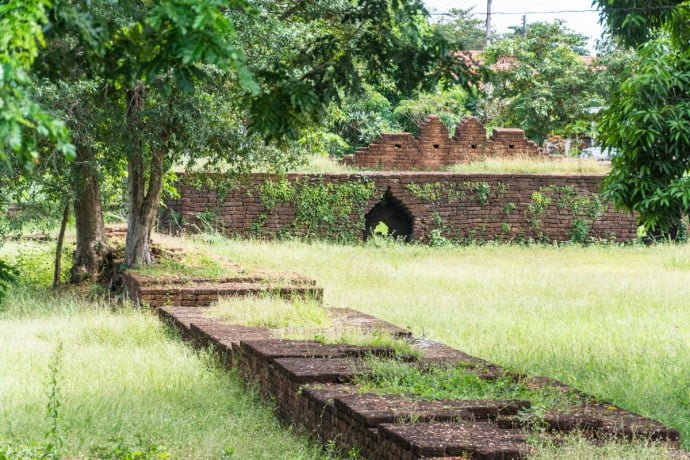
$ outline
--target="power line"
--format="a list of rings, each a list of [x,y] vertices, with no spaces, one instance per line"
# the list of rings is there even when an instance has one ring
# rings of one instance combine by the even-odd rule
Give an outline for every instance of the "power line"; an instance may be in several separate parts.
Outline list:
[[[602,12],[598,9],[583,9],[579,10],[565,10],[543,11],[512,12],[502,11],[491,11],[491,15],[524,15],[547,14],[564,14]],[[673,6],[669,5],[667,6],[631,7],[625,8],[613,8],[608,11],[623,12],[631,12],[649,11],[670,10],[686,6],[684,5],[677,5]],[[432,16],[452,16],[453,14],[449,12],[438,12],[429,14]],[[472,12],[469,14],[476,16],[485,16],[485,13],[476,12]]]

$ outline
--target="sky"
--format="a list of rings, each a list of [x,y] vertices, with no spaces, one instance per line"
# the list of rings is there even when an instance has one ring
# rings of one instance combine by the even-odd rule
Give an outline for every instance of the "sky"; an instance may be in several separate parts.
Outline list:
[[[602,29],[598,21],[599,17],[598,12],[593,11],[592,0],[492,0],[492,27],[499,32],[506,32],[510,26],[521,26],[522,15],[527,14],[527,23],[541,21],[552,21],[558,18],[563,19],[570,28],[579,33],[590,37],[590,50],[594,52],[594,41],[601,37]],[[467,9],[473,7],[473,11],[480,19],[485,20],[487,4],[486,0],[424,0],[425,4],[431,13],[441,13],[453,8]],[[573,11],[588,10],[584,12],[572,12],[550,13],[557,11]],[[540,14],[536,12],[551,12]]]

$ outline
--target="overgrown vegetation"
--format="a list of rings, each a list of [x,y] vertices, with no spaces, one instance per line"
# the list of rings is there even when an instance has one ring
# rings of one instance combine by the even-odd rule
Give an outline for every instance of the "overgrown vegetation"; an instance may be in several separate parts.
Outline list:
[[[564,393],[555,388],[531,389],[520,382],[507,377],[501,377],[491,380],[483,379],[465,367],[432,367],[428,369],[421,369],[413,364],[387,359],[370,359],[368,362],[372,369],[372,374],[360,378],[358,383],[362,384],[362,391],[393,394],[405,394],[415,398],[424,399],[508,400],[515,399],[530,401],[532,405],[530,412],[538,413],[545,410],[568,410],[576,401],[576,395]]]
[[[351,181],[339,184],[315,180],[289,181],[285,179],[276,181],[268,180],[258,187],[259,198],[267,213],[274,211],[278,205],[284,203],[294,206],[295,216],[289,227],[284,229],[284,236],[299,234],[308,239],[316,237],[329,237],[341,242],[349,242],[356,241],[363,225],[352,225],[352,215],[363,215],[365,204],[373,197],[375,190],[374,183],[364,178],[359,182]],[[266,218],[265,214],[259,216],[254,224],[254,230],[259,234]]]
[[[150,313],[126,307],[114,311],[108,303],[86,300],[78,295],[53,293],[21,287],[12,289],[0,317],[0,367],[4,370],[0,389],[0,437],[3,441],[0,456],[12,460],[45,458],[43,434],[51,429],[52,421],[46,418],[49,361],[58,343],[64,344],[58,382],[59,389],[58,432],[62,442],[60,458],[92,458],[134,460],[169,458],[222,458],[224,453],[234,453],[226,458],[278,458],[319,459],[324,457],[319,448],[279,424],[269,407],[265,406],[254,392],[243,385],[238,377],[219,366],[211,354],[193,352],[172,334]]]
[[[294,331],[303,330],[307,332],[314,329],[318,330],[331,326],[332,321],[324,307],[317,300],[296,298],[289,300],[274,296],[268,296],[245,297],[230,297],[224,298],[215,303],[209,311],[208,315],[233,324]]]
[[[238,267],[206,254],[194,253],[187,253],[177,256],[165,255],[160,257],[158,262],[154,265],[136,268],[136,272],[142,274],[150,276],[157,276],[169,278],[183,277],[222,278],[235,276],[239,274]]]
[[[683,261],[690,258],[689,246],[536,246],[474,245],[439,249],[394,243],[351,246],[317,243],[214,240],[203,243],[200,237],[185,240],[189,249],[210,251],[245,265],[280,271],[296,271],[315,278],[324,287],[328,304],[349,306],[404,327],[409,326],[416,335],[438,340],[518,372],[556,378],[596,397],[659,420],[680,430],[687,449],[690,436],[688,386],[690,329],[685,321],[690,282],[690,271]]]
[[[389,333],[381,330],[363,331],[356,327],[339,322],[337,314],[316,300],[299,298],[287,299],[275,296],[259,296],[257,297],[230,297],[224,298],[213,304],[207,314],[230,324],[269,328],[273,335],[281,338],[297,340],[311,340],[331,344],[346,344],[390,348],[395,355],[408,358],[420,355],[407,341],[393,336]]]

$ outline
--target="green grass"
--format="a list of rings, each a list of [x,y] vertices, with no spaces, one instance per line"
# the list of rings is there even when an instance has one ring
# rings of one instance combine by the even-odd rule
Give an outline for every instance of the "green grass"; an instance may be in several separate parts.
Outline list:
[[[624,442],[613,440],[605,440],[595,447],[590,440],[578,435],[572,435],[564,438],[558,444],[549,439],[536,436],[530,441],[535,449],[530,460],[657,460],[661,459],[668,460],[678,460],[678,455],[655,443],[642,441]]]
[[[161,257],[157,260],[155,265],[139,267],[136,272],[144,275],[153,276],[176,277],[192,277],[219,278],[236,276],[238,272],[236,268],[217,259],[203,254],[193,253],[186,253],[177,258],[168,256]]]
[[[610,163],[602,162],[590,159],[568,158],[540,159],[542,158],[516,157],[514,158],[489,158],[469,163],[460,163],[446,168],[445,170],[451,172],[473,174],[497,174],[501,173],[514,174],[607,174],[610,170]],[[337,159],[321,155],[313,155],[301,164],[291,169],[290,172],[323,174],[332,173],[357,173],[367,170],[344,165]],[[200,163],[194,170],[199,171],[204,171],[204,164]],[[221,165],[220,172],[230,168]],[[177,172],[183,172],[185,168],[177,167]],[[256,172],[267,172],[263,170]]]
[[[523,157],[513,158],[490,158],[469,163],[460,163],[446,168],[447,171],[459,173],[476,174],[492,174],[496,173],[519,174],[607,174],[610,169],[610,164],[590,159],[566,158],[547,159]],[[312,156],[303,165],[295,168],[295,172],[308,173],[357,173],[363,170],[344,165],[335,159],[321,156]]]
[[[60,343],[63,349],[58,381],[60,392],[59,431],[64,440],[63,454],[67,457],[91,456],[95,446],[107,445],[112,438],[124,438],[127,443],[135,443],[138,435],[148,443],[164,446],[174,459],[219,459],[224,451],[231,449],[237,459],[322,458],[320,450],[311,442],[280,425],[269,407],[260,402],[256,394],[243,386],[236,375],[220,367],[211,355],[191,351],[151,313],[126,307],[114,309],[108,304],[86,300],[70,294],[56,295],[43,291],[17,287],[12,290],[0,314],[0,441],[20,445],[40,444],[50,425],[45,413],[48,400],[49,363]]]
[[[318,300],[297,298],[288,300],[275,296],[260,296],[256,297],[226,297],[213,304],[206,314],[211,317],[229,323],[271,329],[275,337],[297,340],[311,340],[331,344],[346,344],[390,348],[396,355],[412,357],[420,354],[409,343],[382,331],[364,331],[338,322]]]
[[[492,245],[437,249],[414,245],[342,246],[321,243],[234,241],[218,239],[186,239],[186,247],[206,250],[244,266],[298,272],[316,278],[325,291],[326,304],[351,307],[411,329],[417,334],[441,341],[516,371],[557,378],[595,396],[656,419],[681,430],[685,449],[690,448],[690,268],[690,246],[596,246],[532,247]]]
[[[406,394],[421,398],[438,400],[449,399],[478,400],[478,399],[505,400],[517,399],[531,401],[533,411],[552,410],[566,410],[577,402],[577,395],[564,393],[554,388],[530,389],[521,383],[509,378],[501,378],[490,380],[483,379],[463,367],[441,367],[422,370],[411,364],[389,359],[370,359],[369,363],[372,369],[372,374],[359,378],[364,391],[371,391],[384,394]]]
[[[213,304],[207,315],[224,321],[233,324],[274,329],[306,330],[307,331],[332,326],[332,321],[327,312],[318,301],[310,299],[297,299],[288,300],[275,296],[257,296],[255,297],[226,297]]]

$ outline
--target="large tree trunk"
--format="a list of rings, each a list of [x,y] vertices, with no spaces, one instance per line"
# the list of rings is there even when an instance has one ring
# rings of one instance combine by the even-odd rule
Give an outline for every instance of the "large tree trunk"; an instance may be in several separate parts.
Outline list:
[[[75,254],[71,271],[71,283],[77,283],[89,279],[95,279],[103,267],[105,259],[112,250],[107,243],[102,210],[99,182],[94,163],[94,159],[88,147],[77,144],[77,157],[73,167],[73,175],[72,184],[75,195],[74,201],[77,241]]]
[[[154,153],[148,175],[148,188],[146,185],[144,160],[139,156],[130,156],[128,163],[128,194],[129,202],[127,236],[125,252],[125,262],[127,266],[133,266],[148,265],[154,262],[151,252],[150,243],[151,234],[157,215],[158,207],[162,192],[163,174],[163,153]]]
[[[125,253],[125,265],[132,267],[150,264],[154,262],[150,246],[151,235],[158,211],[158,207],[162,192],[165,154],[161,149],[151,154],[148,172],[146,165],[143,143],[138,137],[141,130],[141,113],[144,97],[144,85],[139,85],[129,92],[128,128],[131,136],[133,145],[128,156],[128,200],[129,204]]]

